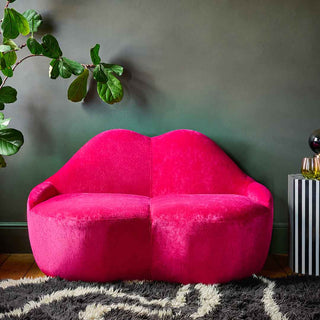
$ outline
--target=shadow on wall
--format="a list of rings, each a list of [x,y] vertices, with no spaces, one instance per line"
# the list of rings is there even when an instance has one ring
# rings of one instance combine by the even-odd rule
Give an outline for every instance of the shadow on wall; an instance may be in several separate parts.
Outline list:
[[[58,30],[58,26],[56,22],[55,24],[55,20],[54,18],[50,12],[41,12],[41,17],[42,15],[43,22],[41,25],[41,26],[37,32],[38,37],[39,36],[42,36],[49,33],[52,34]]]
[[[111,63],[123,66],[124,70],[123,74],[120,78],[124,91],[124,100],[125,104],[128,104],[130,99],[131,101],[140,108],[147,109],[155,95],[159,95],[159,90],[155,87],[153,77],[146,72],[141,70],[137,63],[134,60],[135,56],[138,57],[137,52],[127,48],[113,58],[107,60]],[[90,106],[90,110],[92,110],[91,105],[100,110],[103,105],[104,108],[104,103],[97,104],[100,100],[96,88],[96,82],[91,78],[89,85],[88,93],[83,104],[84,107]]]

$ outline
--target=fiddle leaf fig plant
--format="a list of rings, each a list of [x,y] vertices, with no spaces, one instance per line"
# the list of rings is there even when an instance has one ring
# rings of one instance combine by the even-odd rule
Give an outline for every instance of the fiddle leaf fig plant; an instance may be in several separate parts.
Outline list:
[[[60,77],[66,79],[74,76],[75,78],[68,87],[67,94],[68,99],[73,102],[80,102],[87,96],[87,85],[90,72],[97,83],[97,92],[102,101],[108,104],[112,104],[120,102],[123,96],[123,90],[122,85],[118,77],[123,74],[123,67],[118,65],[105,63],[101,61],[99,53],[100,45],[96,44],[90,51],[90,55],[92,63],[86,64],[80,63],[64,56],[57,39],[53,35],[49,34],[44,35],[41,39],[36,38],[35,35],[42,23],[42,16],[32,8],[21,13],[8,6],[16,0],[10,0],[5,3],[3,18],[0,20],[1,24],[0,63],[0,90],[0,111],[5,109],[6,104],[14,103],[17,99],[17,91],[13,87],[5,85],[8,79],[13,76],[18,65],[27,59],[34,57],[45,57],[50,59],[49,66],[49,78],[56,79]],[[6,163],[3,156],[9,156],[17,153],[23,144],[24,140],[23,135],[20,131],[8,127],[11,119],[6,119],[3,112],[0,112],[0,168],[6,167]],[[30,51],[18,61],[16,52],[25,48]],[[17,44],[14,40],[18,38],[28,37],[21,44]]]

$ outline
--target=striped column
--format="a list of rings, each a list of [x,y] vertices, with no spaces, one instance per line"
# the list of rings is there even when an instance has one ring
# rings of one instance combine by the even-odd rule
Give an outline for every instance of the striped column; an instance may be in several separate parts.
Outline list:
[[[316,180],[309,180],[302,177],[304,176],[300,175],[288,175],[288,197],[290,224],[290,266],[293,271],[297,273],[312,275],[319,275],[319,236],[319,221],[320,181]]]

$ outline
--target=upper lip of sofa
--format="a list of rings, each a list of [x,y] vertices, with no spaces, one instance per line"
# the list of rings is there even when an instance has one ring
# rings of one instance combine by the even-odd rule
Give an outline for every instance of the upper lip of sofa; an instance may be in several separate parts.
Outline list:
[[[89,146],[90,141],[93,140],[92,145],[86,148],[84,147],[80,148],[83,150],[81,155],[80,149],[68,162],[64,167],[64,171],[62,168],[47,180],[51,182],[56,188],[59,193],[78,192],[82,192],[83,188],[77,188],[75,184],[70,184],[70,189],[64,189],[64,183],[59,186],[60,180],[59,175],[64,174],[69,170],[70,182],[73,178],[78,172],[77,170],[70,172],[72,171],[68,169],[75,164],[74,168],[77,167],[77,162],[83,163],[87,164],[83,160],[83,153],[88,151],[103,150],[101,147],[101,143],[106,143],[110,140],[110,149],[108,149],[108,152],[112,152],[112,146],[117,145],[117,135],[120,141],[128,141],[128,143],[132,144],[132,141],[138,141],[137,147],[144,146],[139,141],[145,142],[149,140],[150,141],[155,138],[164,137],[170,137],[167,139],[163,139],[155,140],[155,146],[159,141],[159,145],[163,150],[163,146],[168,140],[171,150],[176,150],[176,145],[169,143],[172,139],[177,142],[179,146],[180,141],[183,141],[182,151],[185,152],[185,146],[189,147],[189,141],[191,146],[195,146],[196,148],[199,143],[201,152],[203,146],[205,155],[208,149],[209,155],[207,161],[215,160],[216,154],[219,160],[226,162],[226,169],[230,176],[232,170],[229,170],[233,167],[237,168],[232,174],[233,178],[235,172],[238,176],[238,170],[240,174],[239,177],[243,180],[244,190],[245,186],[249,181],[245,182],[247,175],[243,173],[239,167],[220,149],[215,142],[205,135],[197,131],[188,129],[179,129],[170,131],[153,137],[149,137],[131,130],[125,129],[113,129],[102,132],[89,141],[88,144]],[[192,187],[194,184],[190,184],[188,178],[182,188],[178,187],[169,188],[163,191],[152,188],[156,185],[157,179],[157,172],[159,172],[159,168],[154,171],[155,177],[153,181],[153,175],[150,168],[150,179],[145,173],[149,171],[148,166],[144,167],[144,178],[140,180],[144,182],[141,186],[139,190],[136,190],[135,187],[131,187],[132,178],[129,185],[126,180],[123,184],[125,186],[128,184],[130,187],[125,190],[121,190],[121,182],[119,187],[109,190],[110,189],[92,188],[87,190],[90,192],[101,192],[101,190],[112,193],[116,192],[133,193],[149,196],[152,195],[158,195],[164,193],[195,193],[209,193],[213,194],[222,192],[223,193],[237,193],[237,190],[233,190],[232,187],[228,188],[229,182],[223,183],[227,186],[223,189],[220,188],[220,182],[216,184],[211,181],[206,175],[207,170],[201,170],[206,173],[201,175],[201,177],[197,176],[197,180],[202,177],[208,182],[202,187],[198,190]],[[180,157],[174,164],[173,170],[176,170],[178,162],[178,168],[180,165]],[[174,176],[175,171],[166,170],[169,178],[172,174]],[[118,149],[122,152],[126,152],[126,143],[123,148]],[[115,185],[115,181],[118,186],[118,180],[113,181],[111,179],[111,185]],[[141,163],[145,158],[140,157],[137,163]],[[205,162],[204,167],[209,167],[209,171],[212,170],[209,165]],[[173,184],[179,186],[176,182],[181,180],[175,179]],[[129,171],[125,170],[121,173],[125,175]],[[198,174],[199,169],[196,169],[194,174]],[[135,139],[135,137],[143,137],[143,139]],[[164,148],[165,155],[167,151],[166,146]],[[154,154],[153,147],[151,150],[151,154]],[[79,154],[81,158],[77,158],[77,154]],[[228,179],[223,178],[224,181],[228,181]],[[214,147],[211,149],[211,142]],[[199,153],[198,149],[195,149],[197,153]],[[194,157],[194,153],[191,153],[192,157]],[[101,148],[97,148],[97,143],[100,147]],[[178,153],[180,149],[178,147],[177,151]],[[151,179],[150,183],[146,182]],[[100,178],[98,174],[97,179]],[[242,193],[241,188],[240,193],[241,195]],[[123,133],[118,135],[119,132]],[[179,139],[175,139],[176,136]],[[122,168],[126,168],[123,165]],[[202,145],[202,140],[204,142]],[[43,191],[46,193],[46,190]],[[236,185],[240,185],[239,183]],[[92,184],[93,186],[96,184]]]
[[[117,132],[128,132],[133,133],[137,135],[144,136],[151,139],[154,138],[162,136],[170,135],[177,132],[188,132],[192,134],[201,135],[207,138],[208,138],[206,135],[198,131],[190,129],[177,129],[162,133],[163,134],[155,135],[150,137],[150,136],[146,134],[142,134],[132,130],[126,129],[116,128],[118,129],[113,129],[107,130],[102,132],[95,137],[97,137],[106,133]]]

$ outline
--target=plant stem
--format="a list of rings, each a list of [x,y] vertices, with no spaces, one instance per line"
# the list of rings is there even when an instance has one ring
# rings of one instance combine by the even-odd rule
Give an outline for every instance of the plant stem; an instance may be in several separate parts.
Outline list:
[[[7,52],[18,51],[21,49],[22,49],[28,45],[26,43],[22,43],[24,44],[18,45],[18,49],[13,49]]]
[[[41,54],[31,54],[27,56],[26,56],[17,62],[13,65],[12,70],[13,71],[15,70],[17,66],[25,60],[32,57],[37,56],[45,56]]]
[[[11,52],[18,51],[23,48],[26,47],[26,43],[22,43],[24,44],[18,45],[18,49],[14,49],[4,52],[4,54]]]
[[[18,46],[21,50],[23,48],[28,44],[24,43]]]
[[[27,56],[26,56],[20,60],[15,63],[12,68],[12,71],[14,71],[18,65],[22,63],[25,60],[32,57],[37,56],[43,56],[45,55],[40,55],[32,54]],[[3,87],[6,82],[8,78],[8,76],[6,76],[3,80],[2,84],[0,86],[0,90]]]
[[[14,71],[19,64],[20,64],[25,60],[32,57],[39,56],[45,57],[44,55],[40,54],[31,54],[24,57],[20,60],[15,63],[12,68],[12,71]],[[93,68],[96,66],[93,64],[81,64],[83,67],[88,68]],[[0,91],[8,79],[10,77],[6,76],[3,80],[1,85],[0,86]],[[26,46],[25,42],[24,44],[20,45],[19,48],[22,48]],[[17,50],[13,50],[11,51],[15,51]]]
[[[88,68],[94,68],[97,67],[93,64],[81,64],[83,67]]]

